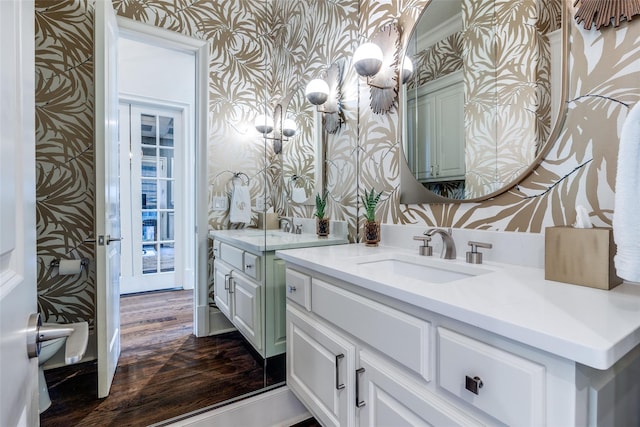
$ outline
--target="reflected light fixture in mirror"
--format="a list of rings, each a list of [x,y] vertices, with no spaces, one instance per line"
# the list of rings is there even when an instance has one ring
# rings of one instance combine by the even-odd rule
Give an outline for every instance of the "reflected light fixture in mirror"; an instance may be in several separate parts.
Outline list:
[[[305,95],[309,102],[316,106],[318,112],[322,113],[323,128],[330,134],[335,134],[345,121],[344,114],[342,110],[341,93],[341,88],[344,66],[344,60],[337,60],[325,71],[325,77],[312,80],[307,84],[305,91]]]
[[[388,24],[375,33],[370,41],[363,44],[356,49],[353,60],[355,70],[360,76],[365,77],[370,91],[370,107],[375,114],[383,114],[389,111],[396,103],[398,91],[398,55],[400,47],[400,35],[396,24]]]
[[[274,154],[280,154],[282,151],[282,142],[295,135],[297,131],[297,127],[295,121],[288,117],[285,119],[281,103],[277,104],[274,113],[275,118],[273,118],[266,114],[259,114],[254,121],[254,125],[257,131],[262,134],[265,139],[269,139],[273,141]],[[278,123],[279,127],[275,127],[274,123]],[[273,131],[273,136],[267,136],[272,133]]]
[[[401,78],[401,82],[403,85],[412,78],[414,70],[413,63],[409,57],[405,56],[402,67]]]

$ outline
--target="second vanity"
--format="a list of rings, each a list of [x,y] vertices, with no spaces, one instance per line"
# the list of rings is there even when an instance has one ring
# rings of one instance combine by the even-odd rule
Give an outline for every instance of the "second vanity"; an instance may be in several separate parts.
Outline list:
[[[214,296],[217,307],[243,335],[259,354],[265,358],[284,353],[286,346],[285,305],[285,263],[274,254],[277,249],[298,248],[342,244],[347,243],[346,237],[332,236],[320,238],[311,233],[296,234],[275,230],[242,229],[240,230],[218,230],[209,232],[213,242],[214,264]]]
[[[487,262],[481,265],[466,264],[463,259],[449,260],[419,256],[415,251],[394,247],[370,247],[354,244],[334,247],[276,251],[277,256],[286,261],[287,305],[287,382],[292,391],[324,426],[475,425],[551,426],[620,425],[640,425],[640,414],[637,407],[640,395],[640,286],[624,283],[610,292],[544,280],[544,269]]]

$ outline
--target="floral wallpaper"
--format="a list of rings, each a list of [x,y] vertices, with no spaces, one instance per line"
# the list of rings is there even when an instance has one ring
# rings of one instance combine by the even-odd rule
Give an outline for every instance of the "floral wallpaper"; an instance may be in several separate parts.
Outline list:
[[[89,1],[65,1],[37,0],[35,4],[36,126],[36,191],[38,282],[38,307],[45,321],[65,323],[87,321],[93,326],[95,311],[95,264],[91,263],[80,275],[61,276],[49,265],[55,259],[94,259],[94,246],[83,241],[93,237],[94,215],[93,87],[93,3]]]
[[[267,206],[281,207],[296,215],[310,216],[313,210],[306,206],[288,206],[263,182],[282,184],[282,177],[308,169],[308,140],[298,136],[290,141],[300,147],[284,146],[284,156],[273,154],[271,141],[264,140],[253,130],[253,119],[266,99],[272,109],[280,101],[289,115],[307,114],[309,110],[301,94],[307,81],[336,59],[346,59],[342,97],[347,122],[336,134],[324,135],[325,177],[330,196],[328,209],[332,219],[347,220],[352,241],[357,240],[361,215],[357,194],[373,187],[384,192],[376,215],[384,222],[540,233],[548,226],[573,223],[576,203],[586,206],[595,225],[611,225],[619,132],[630,107],[640,100],[639,21],[623,22],[620,27],[586,31],[570,19],[571,32],[569,101],[562,130],[537,168],[517,186],[485,203],[399,204],[399,167],[403,160],[398,137],[398,113],[376,115],[370,112],[368,86],[354,74],[350,61],[355,47],[380,28],[396,19],[400,28],[411,28],[428,0],[293,1],[271,0],[267,3],[245,0],[223,1],[114,0],[113,5],[118,14],[211,41],[208,176],[211,195],[229,191],[229,171],[243,171],[249,175],[252,200],[263,197]],[[45,319],[64,322],[87,320],[93,324],[95,308],[95,270],[93,266],[78,276],[56,276],[49,266],[52,259],[87,257],[93,261],[93,245],[82,242],[92,236],[94,227],[93,136],[93,0],[36,0],[36,69],[38,280],[38,302]],[[225,215],[209,212],[210,228],[224,227],[229,222]]]

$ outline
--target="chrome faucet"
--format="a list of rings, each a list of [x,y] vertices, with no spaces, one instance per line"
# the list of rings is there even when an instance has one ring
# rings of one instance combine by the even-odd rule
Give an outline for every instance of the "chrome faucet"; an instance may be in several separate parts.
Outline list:
[[[451,229],[447,230],[442,229],[438,228],[433,228],[426,231],[424,235],[431,237],[435,234],[439,234],[441,236],[443,243],[443,249],[441,254],[441,258],[448,259],[456,259],[456,250],[454,241],[452,235]]]
[[[282,228],[284,232],[294,232],[294,226],[293,219],[291,218],[283,217],[279,217],[279,224],[282,225],[282,221],[285,221],[285,224],[283,228]]]

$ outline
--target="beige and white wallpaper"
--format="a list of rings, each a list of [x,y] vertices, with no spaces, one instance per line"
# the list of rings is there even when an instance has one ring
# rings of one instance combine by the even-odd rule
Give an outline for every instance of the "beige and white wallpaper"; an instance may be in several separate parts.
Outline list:
[[[586,31],[571,20],[570,84],[566,118],[559,137],[552,142],[548,153],[531,175],[503,195],[482,203],[419,205],[399,204],[399,167],[403,160],[398,139],[398,111],[374,116],[368,108],[368,87],[354,74],[350,62],[355,47],[384,25],[397,19],[401,28],[408,28],[417,19],[427,0],[293,1],[271,0],[267,3],[245,0],[223,1],[114,0],[113,4],[117,14],[211,41],[209,131],[208,153],[210,194],[225,191],[229,175],[222,171],[242,171],[251,176],[251,196],[267,195],[265,203],[277,206],[282,196],[263,186],[263,182],[281,183],[281,176],[304,169],[308,141],[302,138],[291,140],[300,147],[285,146],[284,153],[297,161],[288,163],[275,155],[253,128],[253,119],[266,99],[272,108],[284,99],[288,113],[298,115],[308,111],[301,90],[321,69],[337,59],[346,58],[343,101],[347,122],[335,135],[324,135],[326,183],[330,193],[329,216],[348,221],[351,240],[356,241],[362,212],[358,210],[358,193],[373,187],[384,192],[376,215],[385,223],[416,224],[539,233],[547,226],[573,223],[576,203],[586,206],[595,225],[611,225],[619,131],[630,107],[640,100],[640,45],[640,21],[623,22],[620,27]],[[93,135],[93,0],[36,0],[36,48],[38,277],[39,307],[46,319],[64,322],[94,320],[95,272],[93,266],[79,277],[54,276],[48,267],[51,259],[84,256],[93,259],[93,247],[82,242],[94,232]],[[212,229],[225,226],[228,218],[210,211],[209,222]],[[300,206],[292,208],[293,214],[311,216],[312,209]]]

